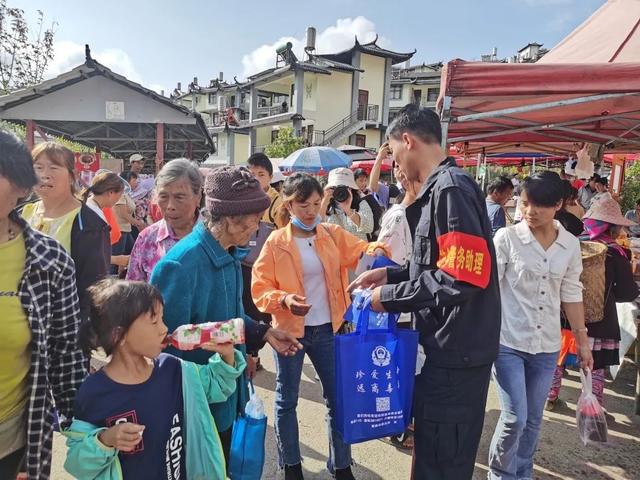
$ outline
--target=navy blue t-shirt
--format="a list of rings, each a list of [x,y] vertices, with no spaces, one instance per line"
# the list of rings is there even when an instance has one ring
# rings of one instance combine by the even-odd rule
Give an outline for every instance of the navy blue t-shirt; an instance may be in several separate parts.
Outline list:
[[[119,457],[124,479],[140,479],[177,480],[186,478],[185,449],[186,434],[184,422],[182,388],[182,375],[180,361],[171,355],[161,354],[154,362],[154,369],[149,379],[145,383],[134,385],[120,384],[109,378],[102,370],[88,377],[78,390],[75,401],[74,417],[100,427],[110,427],[121,422],[131,422],[145,426],[142,440],[133,452],[120,452]]]

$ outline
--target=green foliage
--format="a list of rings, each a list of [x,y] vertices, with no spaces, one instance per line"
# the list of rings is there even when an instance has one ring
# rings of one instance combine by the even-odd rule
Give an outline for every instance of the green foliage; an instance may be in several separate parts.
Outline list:
[[[279,129],[278,135],[272,144],[265,148],[265,154],[272,158],[285,158],[295,151],[304,147],[304,138],[294,136],[293,128],[289,127]]]
[[[95,153],[95,149],[76,142],[71,141],[61,137],[54,136],[50,136],[49,139],[61,144],[75,152],[86,153]],[[24,141],[26,140],[26,129],[24,125],[6,121],[0,120],[0,129],[2,129],[13,133]],[[107,158],[110,156],[104,152],[101,154],[103,158]]]
[[[6,94],[16,90],[40,83],[43,79],[48,63],[54,58],[54,50],[53,45],[56,23],[52,23],[47,29],[44,24],[44,13],[38,9],[35,24],[30,27],[27,22],[25,13],[22,9],[9,7],[6,0],[0,0],[0,94]]]
[[[630,167],[626,169],[624,181],[621,194],[621,204],[623,212],[631,210],[635,207],[635,203],[640,197],[640,162],[634,162]]]

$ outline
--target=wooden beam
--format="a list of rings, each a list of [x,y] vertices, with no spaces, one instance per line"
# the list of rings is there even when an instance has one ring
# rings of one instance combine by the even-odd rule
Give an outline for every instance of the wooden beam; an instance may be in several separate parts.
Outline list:
[[[164,162],[164,123],[158,122],[156,125],[156,174],[160,169]]]
[[[27,147],[30,151],[34,148],[35,144],[34,131],[35,133],[35,122],[32,120],[26,120],[26,141]]]

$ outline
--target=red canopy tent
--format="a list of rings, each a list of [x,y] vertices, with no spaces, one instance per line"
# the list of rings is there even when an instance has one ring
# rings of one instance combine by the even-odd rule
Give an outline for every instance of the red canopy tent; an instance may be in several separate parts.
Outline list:
[[[640,63],[600,64],[511,64],[467,62],[458,59],[449,62],[442,73],[441,96],[438,101],[443,130],[443,142],[455,145],[458,151],[470,154],[478,153],[511,152],[521,149],[559,154],[567,154],[577,151],[576,144],[588,143],[604,143],[608,151],[621,152],[637,151],[640,145]]]

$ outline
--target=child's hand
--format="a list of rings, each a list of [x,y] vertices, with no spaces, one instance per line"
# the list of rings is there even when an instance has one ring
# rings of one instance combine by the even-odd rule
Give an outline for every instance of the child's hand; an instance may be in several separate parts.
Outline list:
[[[105,446],[115,448],[124,452],[132,452],[142,439],[142,433],[146,427],[144,426],[128,422],[119,424],[102,431],[98,436],[98,438]]]
[[[222,343],[218,343],[211,341],[204,344],[199,347],[207,351],[219,353],[225,363],[233,366],[235,365],[234,346],[232,342]]]

